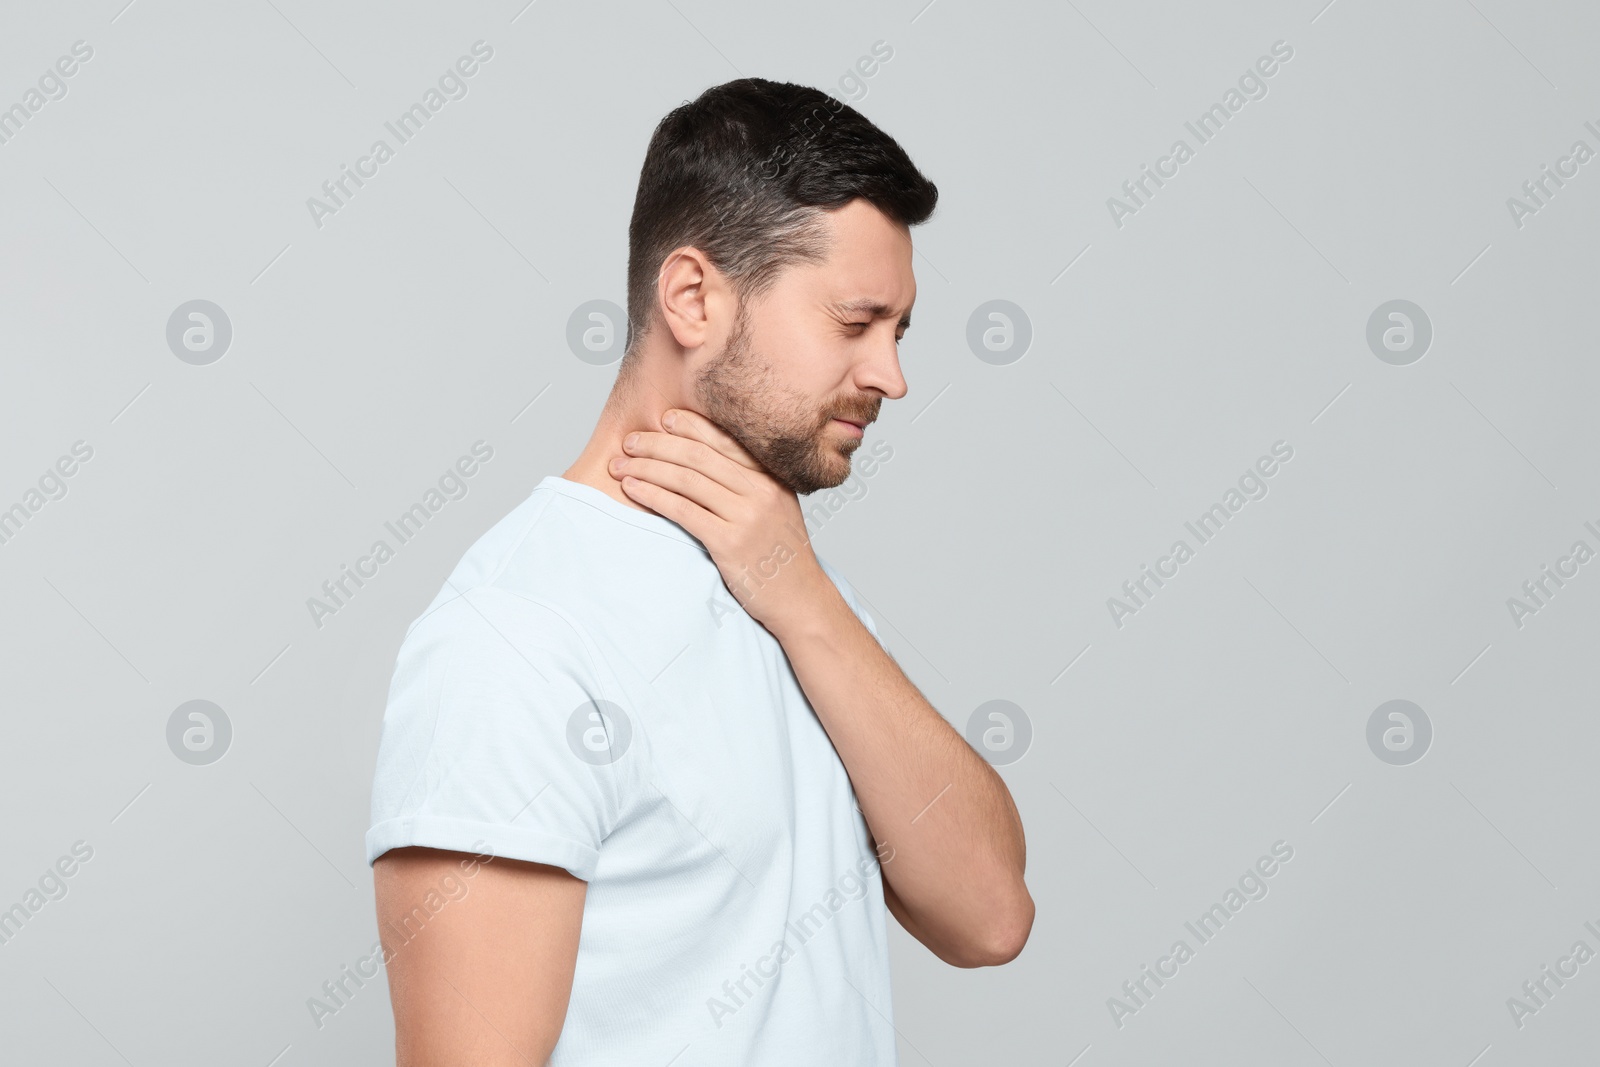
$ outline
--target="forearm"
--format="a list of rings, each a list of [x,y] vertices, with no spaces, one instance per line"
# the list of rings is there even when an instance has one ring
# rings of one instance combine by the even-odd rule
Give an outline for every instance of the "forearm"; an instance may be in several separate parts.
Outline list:
[[[893,848],[893,858],[881,870],[900,905],[914,921],[909,928],[943,959],[963,965],[1004,962],[1019,952],[1033,920],[1033,905],[1023,880],[1025,849],[1021,821],[1005,783],[926,700],[823,576],[822,583],[778,635],[800,684],[848,771],[866,821],[878,843]]]

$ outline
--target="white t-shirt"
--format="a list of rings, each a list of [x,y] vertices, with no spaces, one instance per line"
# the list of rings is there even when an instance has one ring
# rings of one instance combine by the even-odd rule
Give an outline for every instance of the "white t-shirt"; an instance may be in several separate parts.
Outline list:
[[[382,727],[366,847],[369,864],[389,848],[423,846],[558,865],[588,883],[571,998],[552,1066],[777,1067],[824,1064],[881,1067],[897,1064],[881,871],[848,776],[777,640],[733,599],[705,547],[677,523],[619,503],[593,487],[551,475],[468,550],[426,612],[411,625],[399,652]],[[846,582],[824,562],[824,570],[870,632],[877,631]]]

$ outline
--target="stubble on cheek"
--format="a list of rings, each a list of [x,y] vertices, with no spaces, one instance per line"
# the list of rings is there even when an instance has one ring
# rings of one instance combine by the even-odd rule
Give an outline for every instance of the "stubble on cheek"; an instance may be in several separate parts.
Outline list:
[[[750,344],[748,322],[742,314],[723,351],[703,368],[696,381],[695,392],[707,417],[724,429],[774,477],[792,491],[802,495],[838,485],[850,474],[849,456],[861,443],[861,439],[848,435],[837,441],[830,440],[832,409],[820,409],[803,395],[783,388]]]

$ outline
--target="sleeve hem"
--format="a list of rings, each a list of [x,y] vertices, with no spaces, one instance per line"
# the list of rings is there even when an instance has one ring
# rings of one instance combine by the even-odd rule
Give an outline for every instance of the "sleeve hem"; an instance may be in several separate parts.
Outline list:
[[[574,841],[537,830],[469,820],[435,816],[412,816],[385,820],[372,826],[364,836],[368,867],[385,852],[399,847],[419,846],[534,862],[561,867],[585,882],[592,880],[598,861],[598,850]]]

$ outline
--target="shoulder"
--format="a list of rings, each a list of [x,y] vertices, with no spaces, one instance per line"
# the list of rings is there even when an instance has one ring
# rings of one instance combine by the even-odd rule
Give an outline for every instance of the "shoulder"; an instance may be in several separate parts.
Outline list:
[[[456,589],[447,584],[444,593],[409,629],[399,650],[399,667],[464,668],[492,669],[511,678],[530,670],[535,676],[548,677],[540,668],[549,664],[568,674],[592,674],[595,668],[595,648],[577,620],[559,606],[492,584]]]

